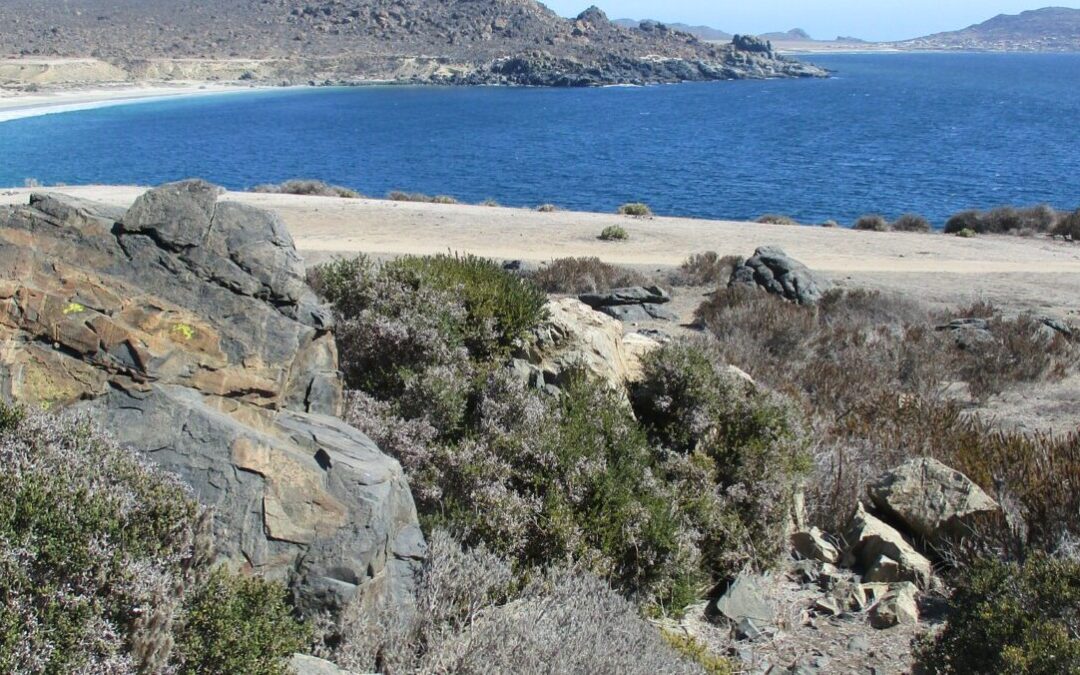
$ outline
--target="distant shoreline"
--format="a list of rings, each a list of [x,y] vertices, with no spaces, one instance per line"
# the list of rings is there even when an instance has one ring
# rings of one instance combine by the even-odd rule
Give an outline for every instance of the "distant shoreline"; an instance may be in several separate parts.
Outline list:
[[[136,104],[156,101],[270,90],[278,87],[189,82],[174,85],[164,84],[136,84],[112,87],[73,87],[69,89],[38,93],[13,94],[0,91],[0,123],[39,116]]]

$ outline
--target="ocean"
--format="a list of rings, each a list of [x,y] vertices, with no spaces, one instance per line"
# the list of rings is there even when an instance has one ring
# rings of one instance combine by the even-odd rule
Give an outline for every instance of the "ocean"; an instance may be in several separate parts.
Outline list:
[[[445,88],[386,86],[343,89],[287,89],[159,101],[0,122],[0,185],[21,185],[30,177],[44,184],[151,184],[198,176],[234,189],[293,178],[318,178],[379,197],[393,189],[450,195],[470,203],[491,198],[508,207],[552,203],[565,209],[610,211],[626,201],[646,201],[658,214],[748,220],[766,213],[786,214],[808,224],[833,219],[846,224],[865,213],[921,213],[939,225],[952,213],[968,208],[1047,203],[1064,210],[1080,207],[1080,54],[854,54],[805,57],[836,72],[830,80],[716,82],[635,88],[571,89]]]

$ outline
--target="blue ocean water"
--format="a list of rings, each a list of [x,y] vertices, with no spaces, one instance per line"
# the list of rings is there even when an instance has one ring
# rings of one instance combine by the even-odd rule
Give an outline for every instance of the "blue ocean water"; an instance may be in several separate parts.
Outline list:
[[[396,189],[453,195],[467,202],[493,198],[503,204],[526,206],[550,202],[566,208],[607,211],[626,201],[645,201],[662,214],[744,219],[775,211],[812,223],[832,218],[846,223],[865,213],[921,213],[940,223],[951,213],[969,207],[1047,203],[1063,209],[1080,207],[1080,55],[874,54],[817,56],[810,59],[835,71],[833,80],[729,82],[591,90],[385,87],[270,91],[148,103],[30,118],[0,124],[0,185],[20,185],[29,176],[46,183],[157,183],[196,175],[235,189],[296,177],[319,178],[377,196]]]

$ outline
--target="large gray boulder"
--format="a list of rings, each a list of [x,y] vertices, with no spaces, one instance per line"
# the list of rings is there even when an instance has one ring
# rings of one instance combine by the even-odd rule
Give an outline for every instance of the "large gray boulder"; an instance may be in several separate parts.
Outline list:
[[[879,511],[904,527],[909,533],[934,545],[942,545],[950,540],[971,534],[972,528],[1003,516],[1000,506],[968,477],[933,458],[924,457],[913,459],[886,473],[868,488],[869,497]]]
[[[803,264],[786,255],[781,249],[774,247],[761,247],[756,250],[753,256],[734,269],[728,286],[743,286],[758,287],[769,293],[803,305],[814,304],[819,301],[828,284],[816,276]]]
[[[219,188],[194,180],[150,190],[126,212],[61,196],[33,195],[29,204],[0,211],[0,394],[28,405],[50,408],[71,407],[87,411],[122,443],[141,450],[189,483],[203,503],[213,507],[220,560],[240,570],[288,582],[302,611],[336,610],[359,595],[364,602],[410,603],[412,579],[425,550],[408,484],[398,463],[384,455],[366,436],[340,422],[341,391],[331,315],[305,284],[303,264],[283,223],[270,214],[222,200]]]

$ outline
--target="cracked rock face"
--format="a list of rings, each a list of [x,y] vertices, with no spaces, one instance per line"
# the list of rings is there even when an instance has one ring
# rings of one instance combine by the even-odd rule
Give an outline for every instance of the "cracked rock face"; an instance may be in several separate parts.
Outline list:
[[[410,602],[412,576],[425,551],[409,488],[400,467],[365,436],[337,419],[342,397],[330,314],[304,282],[304,266],[284,225],[271,214],[220,199],[221,190],[200,180],[166,185],[145,194],[126,212],[66,197],[34,194],[29,205],[0,211],[0,393],[29,406],[85,410],[121,442],[141,450],[192,485],[202,502],[213,507],[220,556],[234,567],[289,583],[302,610],[335,609],[359,594],[364,602]]]

